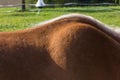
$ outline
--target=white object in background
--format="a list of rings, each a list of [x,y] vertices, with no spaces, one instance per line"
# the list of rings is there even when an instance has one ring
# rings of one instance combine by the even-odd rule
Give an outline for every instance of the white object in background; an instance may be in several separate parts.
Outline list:
[[[35,6],[39,8],[40,7],[44,7],[45,5],[44,1],[42,0],[38,0]]]

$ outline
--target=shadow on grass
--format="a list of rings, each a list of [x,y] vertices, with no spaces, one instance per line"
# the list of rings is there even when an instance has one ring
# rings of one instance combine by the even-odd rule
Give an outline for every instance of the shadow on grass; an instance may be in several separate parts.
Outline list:
[[[53,9],[48,10],[50,9],[43,9],[42,11],[48,12],[46,11],[57,12],[84,12],[91,13],[104,12],[111,12],[120,11],[120,9],[118,8],[100,8],[96,9],[98,8],[88,9],[83,9],[85,8],[81,9],[76,9],[78,8],[74,9],[75,8],[71,9],[73,8],[68,9],[70,8],[63,10],[65,9],[55,9],[57,10]]]
[[[64,7],[50,8],[44,8],[40,9],[40,12],[42,12],[44,15],[44,13],[48,13],[49,15],[49,11],[51,13],[58,12],[62,12],[65,13],[63,12],[77,13],[78,12],[79,13],[83,13],[81,12],[86,13],[99,13],[103,12],[101,13],[108,12],[120,12],[120,7],[102,7],[94,6],[90,7],[89,6],[85,7]],[[23,16],[27,17],[28,15],[28,17],[32,15],[35,15],[38,11],[39,9],[35,8],[33,9],[27,9],[27,10],[22,12],[21,10],[13,10],[13,12],[7,12],[10,14],[3,14],[1,15],[12,16],[13,18],[13,16],[17,17],[18,16],[25,17]]]

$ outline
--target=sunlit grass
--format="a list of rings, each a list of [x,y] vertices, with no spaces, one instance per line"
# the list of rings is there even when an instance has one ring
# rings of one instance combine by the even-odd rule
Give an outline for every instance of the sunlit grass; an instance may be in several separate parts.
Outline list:
[[[51,19],[64,14],[75,13],[77,13],[89,15],[94,17],[99,20],[108,25],[116,26],[120,26],[120,6],[100,6],[102,7],[95,6],[89,7],[91,6],[87,6],[85,7],[66,7],[50,8],[42,8],[40,12],[40,14],[37,14],[38,9],[34,8],[36,9],[31,9],[24,12],[20,12],[19,9],[20,8],[0,8],[0,31],[10,31],[22,29],[28,28],[40,22]]]

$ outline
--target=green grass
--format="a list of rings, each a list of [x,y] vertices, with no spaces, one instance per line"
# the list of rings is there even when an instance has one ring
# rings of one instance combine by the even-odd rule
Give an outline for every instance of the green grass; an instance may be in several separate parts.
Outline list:
[[[84,14],[92,16],[97,19],[108,25],[115,26],[120,26],[120,6],[100,6],[102,7],[95,6],[89,7],[91,6],[87,6],[85,7],[67,7],[51,8],[43,8],[40,13],[41,14],[37,15],[37,9],[31,9],[31,11],[27,11],[23,12],[18,11],[19,8],[0,8],[0,32],[5,31],[10,31],[23,29],[28,28],[40,22],[44,21],[49,20],[58,16],[65,14],[73,13],[77,13]]]

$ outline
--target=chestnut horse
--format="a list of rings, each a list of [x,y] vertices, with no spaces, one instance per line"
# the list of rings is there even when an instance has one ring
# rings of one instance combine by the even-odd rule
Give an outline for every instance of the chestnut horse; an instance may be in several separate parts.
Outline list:
[[[24,30],[17,31],[11,32],[1,32],[0,35],[0,80],[120,80],[120,35],[112,30],[110,29],[105,25],[99,21],[91,17],[79,14],[69,14],[44,23],[36,27]]]

